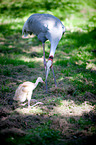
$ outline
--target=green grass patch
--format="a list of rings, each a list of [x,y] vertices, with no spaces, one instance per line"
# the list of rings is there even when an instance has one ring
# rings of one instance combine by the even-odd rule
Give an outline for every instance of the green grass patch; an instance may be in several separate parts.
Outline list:
[[[84,127],[89,125],[93,123],[92,122],[90,119],[86,119],[85,121],[85,119],[81,117],[78,121],[79,122],[77,122],[79,126],[80,124],[80,128],[84,129]]]
[[[30,130],[29,134],[29,135],[23,136],[25,137],[20,137],[20,138],[16,136],[12,137],[11,135],[10,137],[6,139],[7,143],[10,143],[10,145],[13,144],[15,145],[23,143],[27,145],[32,145],[30,144],[37,145],[41,145],[39,144],[43,145],[47,144],[45,145],[53,144],[53,143],[57,144],[58,138],[60,137],[59,132],[60,131],[56,131],[51,129],[49,129],[46,125],[45,128],[40,126],[40,127],[34,129],[36,130]],[[30,135],[30,134],[32,131],[32,135]]]
[[[29,67],[30,68],[34,68],[35,66],[34,62],[25,62],[22,60],[10,59],[6,57],[0,57],[0,64],[4,65],[13,64],[15,66],[21,65],[25,65]],[[10,72],[9,71],[9,73],[10,73]]]

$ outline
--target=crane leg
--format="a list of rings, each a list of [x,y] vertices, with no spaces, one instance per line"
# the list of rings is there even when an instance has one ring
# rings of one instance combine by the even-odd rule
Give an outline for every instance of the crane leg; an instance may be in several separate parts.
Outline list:
[[[30,99],[28,99],[28,108],[30,108]]]
[[[53,65],[51,68],[52,70],[54,79],[55,87],[57,87],[57,85],[55,76],[53,68]]]
[[[46,66],[45,53],[45,43],[42,43],[43,47],[43,51],[44,61],[45,73],[45,77],[46,75]],[[47,78],[46,81],[46,94],[48,92],[47,85]]]

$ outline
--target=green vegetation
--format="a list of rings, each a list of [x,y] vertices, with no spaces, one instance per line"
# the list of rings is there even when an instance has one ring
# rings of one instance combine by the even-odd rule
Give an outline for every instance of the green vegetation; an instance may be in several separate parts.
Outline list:
[[[49,143],[53,144],[52,143],[58,144],[56,143],[58,138],[59,138],[59,132],[57,131],[51,130],[51,129],[47,127],[46,129],[45,125],[42,129],[41,126],[35,129],[36,130],[31,130],[32,135],[27,135],[26,138],[24,137],[19,138],[19,141],[17,137],[15,138],[9,137],[7,141],[8,142],[10,143],[8,144],[13,143],[11,144],[16,144],[16,145],[21,143],[22,142],[23,142],[27,145],[31,144],[36,145],[34,144],[38,145],[42,144],[40,145],[51,144]]]
[[[38,144],[45,145],[77,145],[82,144],[86,145],[91,142],[95,139],[96,131],[96,7],[95,0],[50,0],[20,0],[1,0],[0,3],[0,69],[0,115],[1,119],[0,124],[1,129],[0,136],[3,142],[7,142],[7,144],[18,145],[40,145]],[[51,70],[48,79],[49,94],[45,94],[45,90],[44,85],[40,84],[33,93],[33,98],[39,101],[44,103],[44,105],[39,105],[28,110],[27,106],[22,107],[12,101],[15,91],[19,84],[25,81],[30,81],[35,82],[38,76],[42,77],[45,81],[45,73],[43,63],[43,55],[42,44],[38,40],[36,36],[26,39],[22,39],[22,28],[24,23],[29,16],[35,13],[48,13],[53,15],[57,17],[62,21],[66,28],[66,32],[60,41],[57,47],[53,63],[57,80],[58,87],[54,89],[54,82],[52,76]],[[46,58],[48,58],[50,49],[50,43],[48,40],[46,43]]]

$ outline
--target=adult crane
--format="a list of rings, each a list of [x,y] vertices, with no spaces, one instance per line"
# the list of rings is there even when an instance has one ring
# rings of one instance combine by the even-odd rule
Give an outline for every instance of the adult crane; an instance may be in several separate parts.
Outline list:
[[[61,38],[63,33],[65,32],[65,28],[61,21],[56,17],[52,15],[48,14],[34,14],[30,16],[24,24],[22,31],[22,35],[23,35],[23,33],[25,38],[29,33],[31,35],[32,33],[36,35],[37,35],[38,39],[42,42],[43,48],[44,64],[45,68],[46,80],[46,92],[47,90],[47,78],[51,67],[52,70],[55,84],[55,87],[57,87],[56,79],[55,76],[53,68],[53,60],[56,48]],[[48,40],[49,40],[51,44],[50,52],[47,64],[45,58],[45,41]]]

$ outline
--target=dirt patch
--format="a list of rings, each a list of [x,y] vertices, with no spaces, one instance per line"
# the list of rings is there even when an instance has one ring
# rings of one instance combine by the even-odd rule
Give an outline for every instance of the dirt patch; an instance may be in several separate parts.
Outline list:
[[[61,93],[59,94],[65,93],[65,92],[64,88],[56,87],[52,87],[51,89],[50,87],[50,92],[57,93]]]
[[[4,136],[11,136],[9,135],[16,136],[22,136],[26,135],[26,133],[20,129],[14,127],[9,129],[8,128],[1,130],[1,134]]]
[[[96,97],[95,95],[89,92],[85,92],[85,95],[84,95],[86,99],[88,99],[90,101],[93,99],[95,101]],[[94,103],[95,103],[95,102],[94,102]]]

